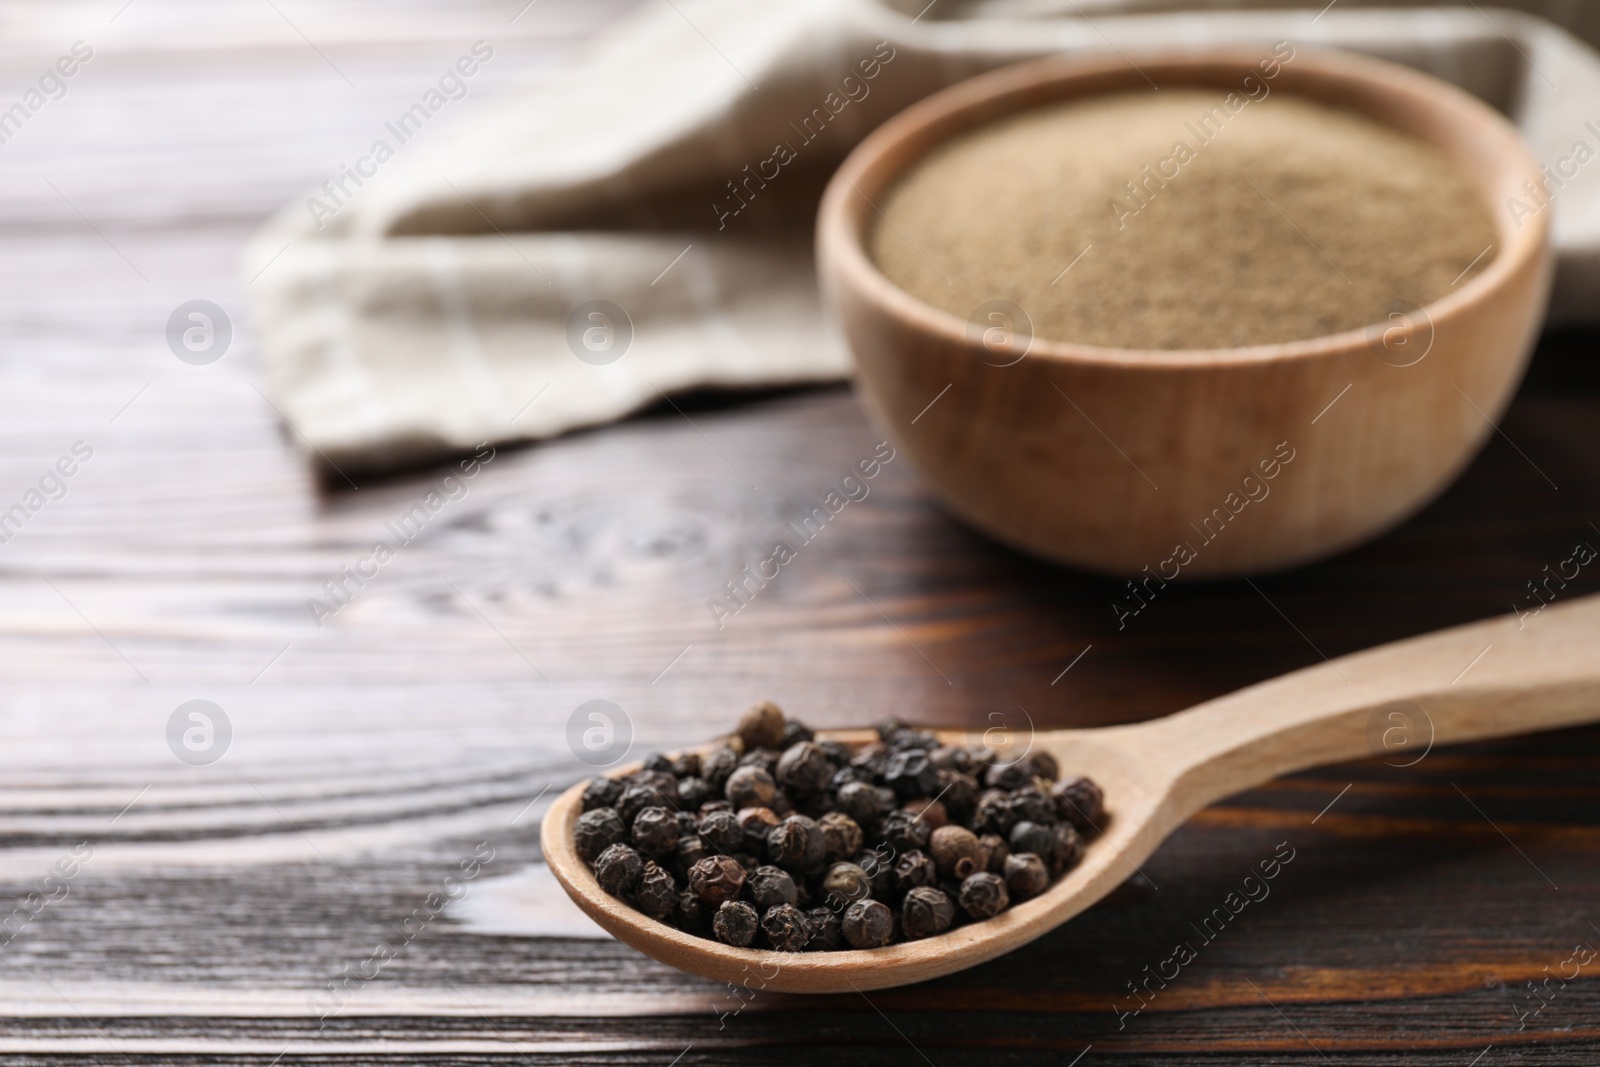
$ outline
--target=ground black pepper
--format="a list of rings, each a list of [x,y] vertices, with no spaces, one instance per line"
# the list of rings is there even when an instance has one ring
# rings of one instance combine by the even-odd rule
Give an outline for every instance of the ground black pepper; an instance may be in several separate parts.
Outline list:
[[[1081,860],[1088,835],[1106,820],[1102,790],[1082,775],[1061,778],[1055,758],[1043,751],[1000,765],[987,750],[942,744],[934,735],[889,718],[877,724],[878,740],[854,749],[830,738],[820,739],[771,704],[761,704],[742,717],[736,736],[705,752],[650,756],[634,774],[586,783],[572,846],[591,865],[602,888],[657,920],[738,948],[761,944],[787,952],[874,948],[900,940],[934,937],[960,922],[990,918],[1015,902],[1036,897]]]

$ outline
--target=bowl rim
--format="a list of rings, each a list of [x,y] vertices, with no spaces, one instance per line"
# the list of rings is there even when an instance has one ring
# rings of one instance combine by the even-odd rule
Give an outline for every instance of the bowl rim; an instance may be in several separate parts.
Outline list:
[[[921,300],[889,279],[865,251],[866,220],[880,210],[861,185],[881,194],[939,143],[989,122],[1049,104],[1144,87],[1151,72],[1173,77],[1172,86],[1214,87],[1219,73],[1255,74],[1264,53],[1239,46],[1048,57],[1024,61],[964,80],[920,100],[888,120],[863,139],[837,169],[826,187],[817,216],[817,260],[826,298],[830,270],[847,276],[857,293],[905,325],[961,347],[976,349],[965,319]],[[1346,50],[1298,47],[1292,63],[1281,64],[1289,78],[1273,89],[1341,106],[1442,149],[1441,143],[1400,127],[1355,104],[1342,104],[1303,91],[1307,83],[1346,84],[1396,99],[1491,147],[1506,169],[1520,170],[1537,185],[1544,175],[1516,126],[1487,103],[1446,81],[1399,64]],[[1152,349],[1108,347],[1032,336],[1024,356],[1060,363],[1126,369],[1194,369],[1303,360],[1341,355],[1371,344],[1369,326],[1300,340],[1224,348]],[[1519,228],[1492,202],[1500,193],[1482,171],[1474,172],[1458,162],[1484,194],[1496,229],[1498,253],[1487,267],[1461,287],[1421,307],[1422,316],[1434,331],[1513,282],[1535,260],[1549,255],[1549,210],[1540,209]],[[909,143],[914,147],[897,166],[886,168],[884,158]],[[929,131],[953,123],[954,127],[932,136]]]

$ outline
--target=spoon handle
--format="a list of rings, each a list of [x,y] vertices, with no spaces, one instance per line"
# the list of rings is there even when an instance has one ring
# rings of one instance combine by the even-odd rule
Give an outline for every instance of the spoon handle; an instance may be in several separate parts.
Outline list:
[[[1167,807],[1174,825],[1215,800],[1308,767],[1376,756],[1397,767],[1420,761],[1432,747],[1600,721],[1600,595],[1545,607],[1536,614],[1503,616],[1388,644],[1276,678],[1165,718],[1120,729],[1122,741],[1151,771],[1158,760],[1174,782]]]

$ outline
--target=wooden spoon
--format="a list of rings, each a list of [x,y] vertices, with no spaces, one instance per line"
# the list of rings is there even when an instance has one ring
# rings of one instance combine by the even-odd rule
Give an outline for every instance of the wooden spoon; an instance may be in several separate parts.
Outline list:
[[[1600,595],[1545,608],[1536,616],[1500,617],[1382,646],[1282,676],[1161,719],[1125,726],[1037,733],[1031,744],[1057,757],[1063,774],[1086,774],[1103,786],[1107,816],[1104,835],[1092,840],[1082,863],[1043,894],[989,919],[928,939],[872,950],[800,953],[735,948],[658,923],[603,891],[571,846],[572,825],[581,811],[581,784],[555,801],[542,823],[543,853],[552,871],[581,909],[617,938],[672,966],[719,981],[786,992],[829,993],[897,986],[943,975],[992,959],[1051,930],[1100,899],[1137,870],[1168,834],[1192,814],[1221,798],[1304,768],[1379,755],[1392,762],[1420,760],[1431,747],[1600,721]],[[826,734],[852,743],[867,740],[870,734],[857,731]],[[943,738],[960,742],[967,735],[948,731]]]

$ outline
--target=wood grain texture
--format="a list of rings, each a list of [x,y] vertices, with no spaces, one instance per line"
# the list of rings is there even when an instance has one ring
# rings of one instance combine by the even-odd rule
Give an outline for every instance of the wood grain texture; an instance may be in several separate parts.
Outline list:
[[[721,631],[705,605],[879,441],[847,389],[680,401],[625,424],[498,456],[456,501],[321,630],[305,603],[446,472],[438,468],[340,490],[304,468],[262,396],[235,266],[239,244],[261,217],[324,179],[474,38],[495,40],[491,79],[534,73],[624,5],[542,0],[511,24],[521,4],[280,6],[179,7],[138,0],[116,19],[100,4],[12,4],[1,68],[18,94],[75,39],[94,40],[97,57],[1,151],[0,504],[7,508],[80,438],[96,455],[0,552],[0,882],[9,915],[81,841],[96,849],[69,887],[0,948],[0,1062],[11,1063],[672,1063],[1016,1063],[1147,1064],[1441,1064],[1571,1064],[1595,1062],[1600,988],[1587,968],[1518,1029],[1519,995],[1594,932],[1600,871],[1600,730],[1440,749],[1409,769],[1370,760],[1284,779],[1199,812],[1101,905],[1000,961],[910,989],[809,1000],[731,991],[668,969],[613,941],[481,933],[452,904],[324,1022],[308,1001],[400,931],[482,841],[496,849],[463,905],[493,900],[488,883],[538,861],[536,796],[585,774],[565,745],[566,716],[584,699],[609,698],[629,711],[640,751],[718,732],[753,698],[770,697],[818,725],[850,725],[890,711],[954,728],[1025,710],[1042,729],[1105,725],[1162,715],[1330,656],[1509,610],[1582,539],[1600,547],[1600,396],[1590,336],[1547,337],[1526,387],[1480,458],[1436,504],[1373,546],[1269,581],[1171,587],[1117,628],[1120,584],[1053,569],[998,548],[944,515],[900,456]],[[1121,1027],[1113,1006],[1284,840],[1298,856],[1145,1010]],[[235,315],[235,347],[210,368],[179,364],[161,336],[174,306],[202,296]],[[199,697],[227,709],[233,746],[209,768],[180,764],[163,739],[173,709]],[[1600,591],[1587,566],[1557,596]]]

